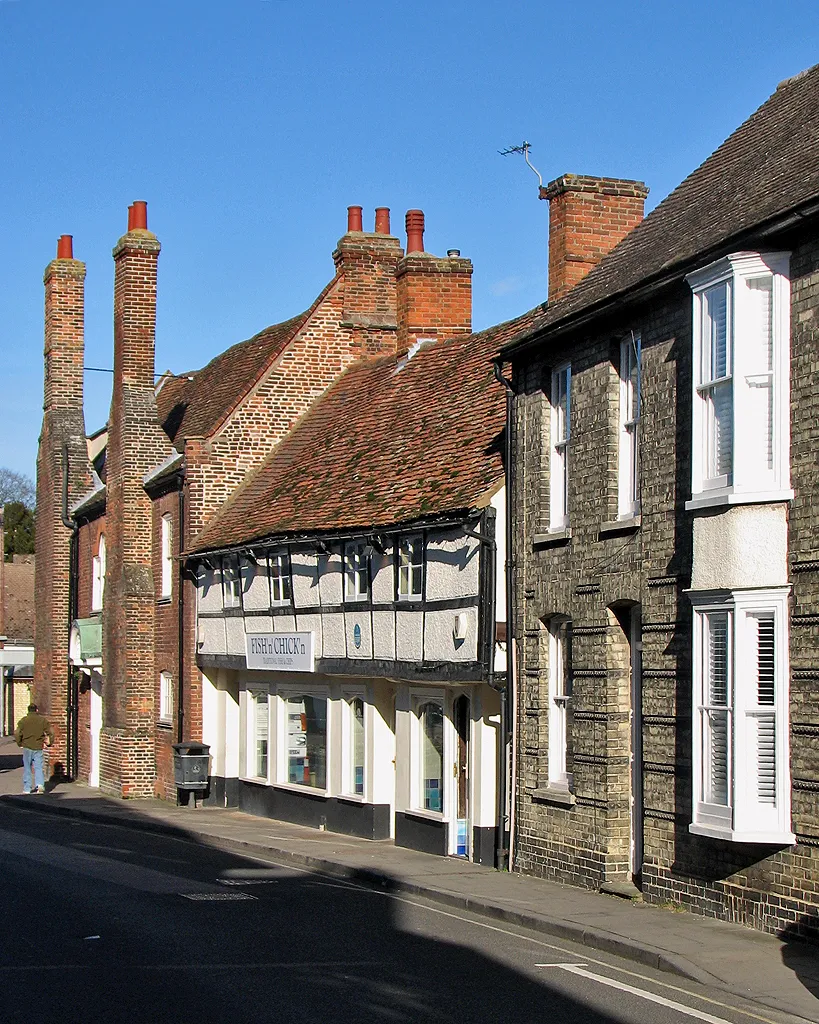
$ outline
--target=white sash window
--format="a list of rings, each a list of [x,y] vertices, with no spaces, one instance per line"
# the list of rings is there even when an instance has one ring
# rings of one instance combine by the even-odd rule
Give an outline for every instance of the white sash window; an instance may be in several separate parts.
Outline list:
[[[638,515],[640,510],[638,481],[639,471],[639,446],[638,431],[640,411],[640,379],[641,343],[639,335],[631,334],[620,342],[620,416],[618,514],[622,520]]]
[[[789,470],[789,316],[790,298],[788,254],[735,253],[687,278],[693,292],[693,395],[692,498],[689,509],[714,504],[790,499],[791,495]]]
[[[550,469],[550,530],[555,531],[565,529],[568,525],[568,490],[569,468],[568,452],[570,436],[571,398],[571,369],[568,364],[552,372],[551,381],[551,446]]]
[[[740,591],[726,595],[691,595],[694,606],[694,693],[693,721],[694,811],[691,832],[741,842],[794,843],[790,820],[790,782],[788,728],[788,587],[768,590]]]
[[[572,787],[572,776],[568,769],[569,709],[571,694],[570,644],[571,624],[566,618],[551,619],[549,627],[549,693],[548,742],[548,786],[569,791]]]

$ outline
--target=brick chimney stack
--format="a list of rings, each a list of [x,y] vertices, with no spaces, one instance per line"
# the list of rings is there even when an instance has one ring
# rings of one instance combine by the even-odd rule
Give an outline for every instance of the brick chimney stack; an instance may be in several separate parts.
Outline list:
[[[471,286],[472,262],[461,257],[459,250],[450,250],[446,257],[437,257],[424,251],[425,216],[421,210],[411,210],[406,213],[407,253],[397,266],[398,332],[397,349],[399,354],[406,352],[416,340],[443,338],[471,333],[472,293]]]
[[[59,773],[66,766],[66,739],[68,683],[69,599],[71,580],[71,531],[63,524],[63,478],[65,469],[68,508],[91,488],[91,470],[87,453],[83,410],[84,300],[85,263],[73,258],[73,239],[65,234],[57,242],[57,255],[45,269],[44,392],[44,411],[37,458],[37,491],[35,515],[35,546],[40,557],[35,563],[35,700],[49,716],[55,729],[55,742],[50,761],[52,772]]]
[[[572,175],[566,174],[540,188],[540,198],[549,201],[548,299],[551,303],[568,292],[644,218],[644,202],[650,190],[640,181]]]
[[[103,609],[104,719],[100,742],[101,789],[119,796],[152,796],[155,773],[153,737],[155,678],[153,652],[156,604],[152,555],[153,527],[152,505],[143,485],[144,475],[163,461],[171,449],[158,421],[154,385],[157,272],[160,243],[147,227],[147,204],[138,201],[128,208],[128,230],[114,248],[115,274],[114,299],[114,375],[106,463],[106,598]]]
[[[381,206],[375,211],[375,231],[363,232],[362,207],[348,207],[348,231],[339,241],[333,256],[337,273],[343,281],[343,308],[341,325],[351,330],[351,348],[363,355],[377,355],[395,351],[395,338],[397,327],[395,269],[402,254],[398,238],[391,235],[389,209]]]

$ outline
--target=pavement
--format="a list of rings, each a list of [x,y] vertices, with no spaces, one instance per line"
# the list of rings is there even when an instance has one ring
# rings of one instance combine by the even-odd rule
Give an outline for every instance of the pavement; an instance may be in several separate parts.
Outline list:
[[[681,911],[676,907],[662,907],[513,873],[501,872],[453,858],[442,858],[396,847],[390,841],[374,842],[245,814],[237,810],[194,806],[180,807],[162,800],[122,800],[101,795],[98,790],[76,783],[59,784],[44,795],[22,795],[21,755],[12,738],[0,737],[0,800],[17,807],[175,836],[186,834],[209,845],[232,848],[274,860],[415,895],[488,918],[569,940],[663,970],[769,1008],[819,1023],[819,948]]]

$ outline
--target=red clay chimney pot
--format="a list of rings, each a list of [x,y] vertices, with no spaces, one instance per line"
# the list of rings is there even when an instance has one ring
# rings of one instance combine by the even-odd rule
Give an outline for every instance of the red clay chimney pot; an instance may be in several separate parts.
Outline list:
[[[57,248],[57,259],[73,259],[73,236],[64,234],[58,239]]]
[[[127,231],[129,232],[133,230],[134,224],[134,208],[132,203],[128,208],[128,214]]]
[[[409,210],[406,215],[405,222],[407,234],[407,246],[406,250],[407,254],[414,252],[424,252],[424,230],[425,224],[423,211],[419,210]]]
[[[147,201],[135,201],[131,207],[133,223],[129,230],[147,230]]]
[[[375,209],[375,233],[390,235],[390,209],[385,207],[380,207]]]
[[[362,206],[349,206],[347,209],[348,213],[347,232],[360,232],[363,230],[362,211]]]

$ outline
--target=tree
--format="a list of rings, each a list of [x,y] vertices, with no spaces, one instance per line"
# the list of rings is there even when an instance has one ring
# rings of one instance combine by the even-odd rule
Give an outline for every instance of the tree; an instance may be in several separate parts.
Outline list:
[[[36,491],[34,483],[31,478],[21,473],[16,472],[6,467],[0,467],[0,506],[4,506],[10,503],[20,503],[28,509],[34,509],[36,497]]]
[[[34,511],[19,501],[12,501],[5,504],[3,511],[4,529],[4,555],[7,560],[15,554],[31,554],[35,552]]]

